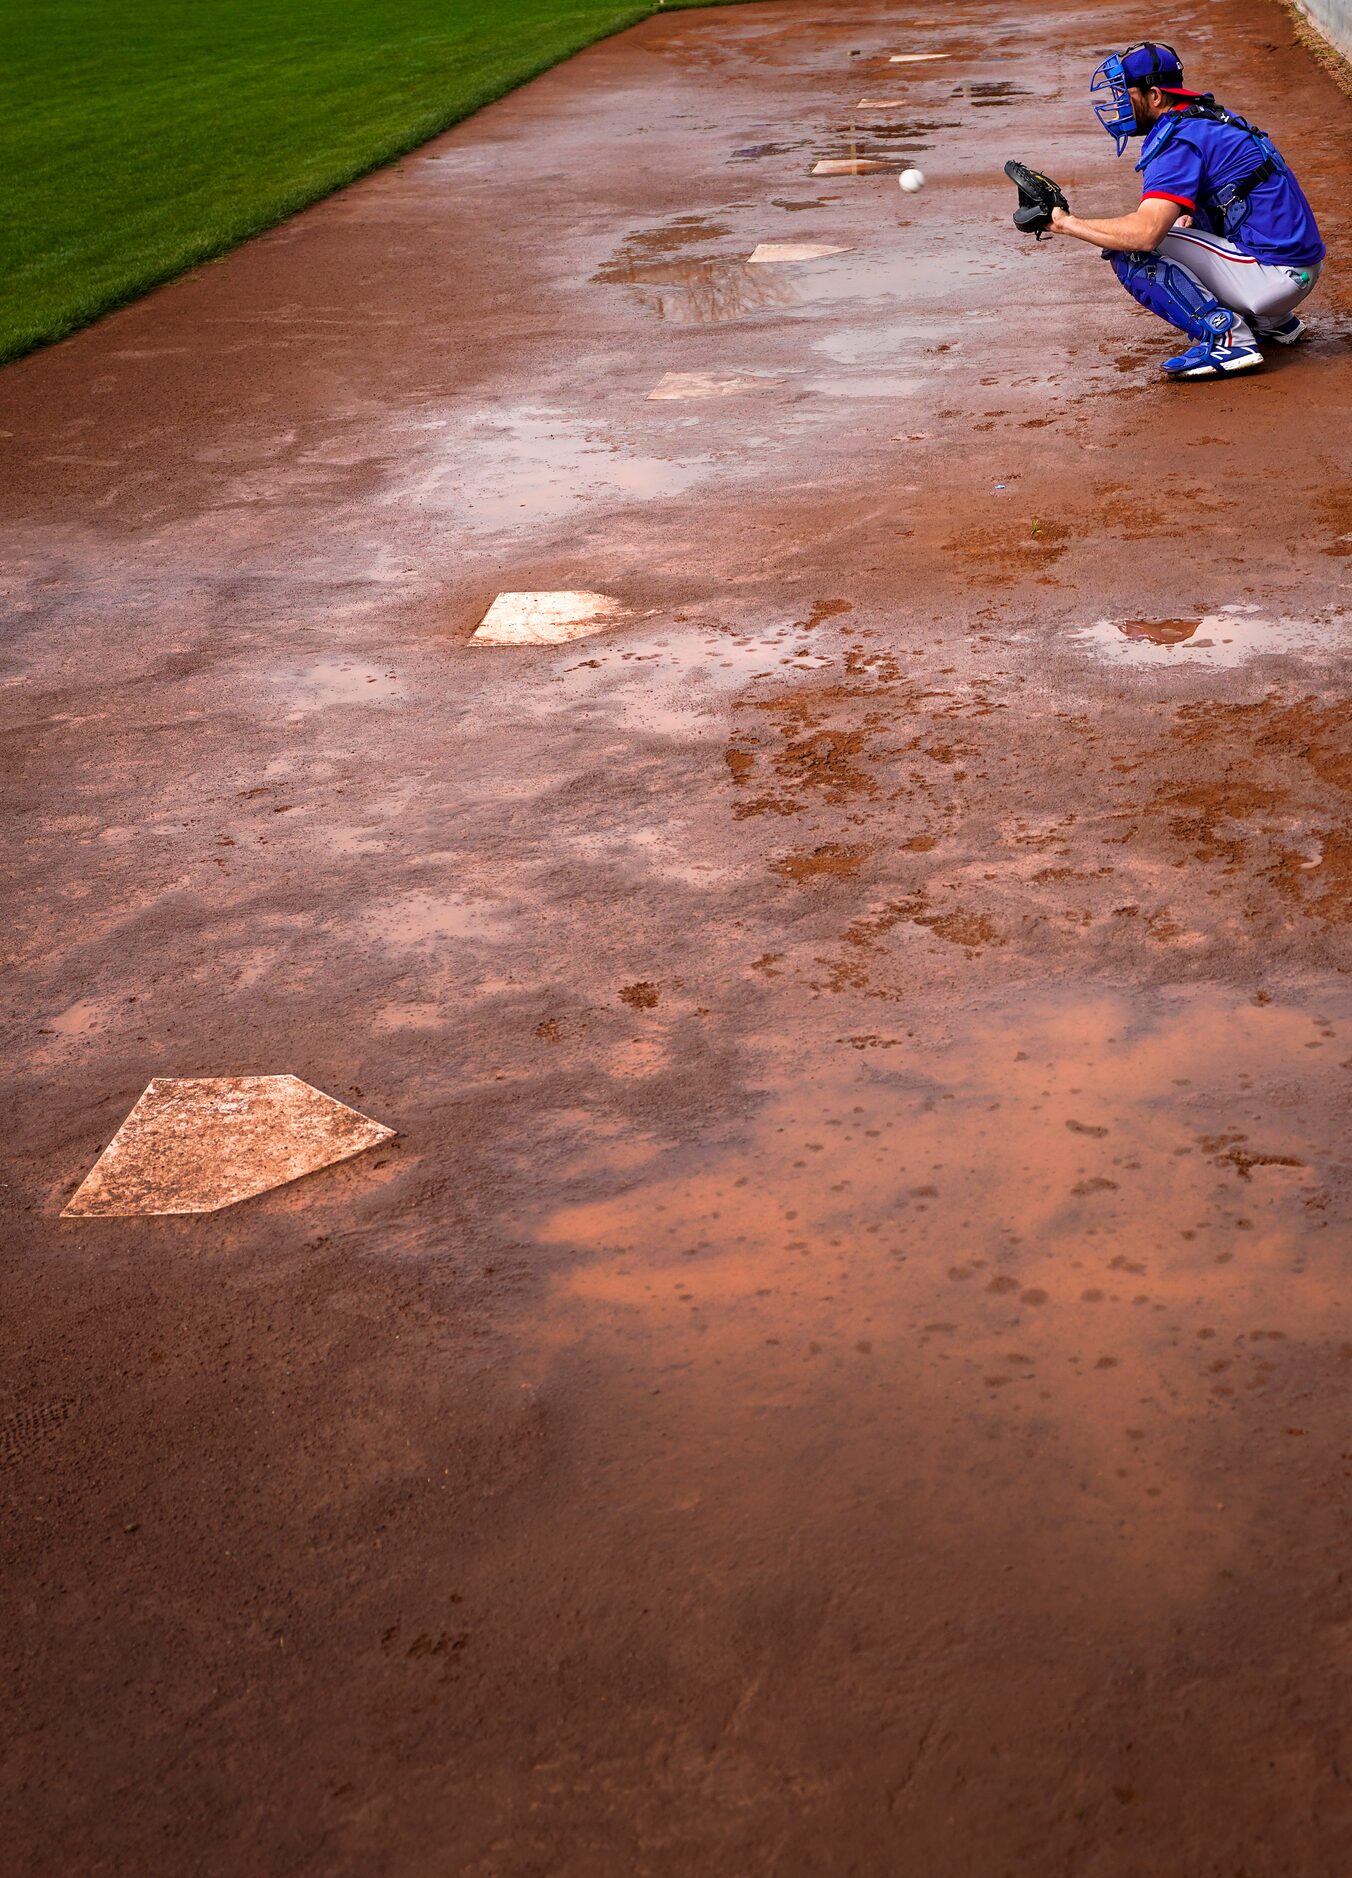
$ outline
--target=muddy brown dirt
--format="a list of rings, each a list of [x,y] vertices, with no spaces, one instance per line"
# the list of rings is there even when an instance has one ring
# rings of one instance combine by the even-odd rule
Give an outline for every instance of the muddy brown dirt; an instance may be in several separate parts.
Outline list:
[[[1306,181],[1332,248],[1305,344],[1237,383],[1164,384],[1169,339],[1087,250],[1014,237],[1004,158],[1045,165],[1089,213],[1131,200],[1084,90],[1122,22],[1096,3],[918,14],[776,4],[649,20],[249,247],[0,376],[11,844],[1,1453],[6,1861],[19,1872],[920,1874],[1319,1878],[1348,1866],[1349,1217],[1352,316],[1344,274],[1352,108],[1261,0],[1184,1],[1167,23],[1192,72],[1272,130]],[[204,1219],[59,1220],[60,1211],[151,1077],[294,1074],[400,1130],[394,1143]],[[633,617],[585,643],[535,650],[469,644],[496,591],[572,588],[613,595]],[[809,178],[856,151],[928,175],[913,198],[889,174]],[[848,250],[803,266],[745,266],[753,246],[790,239]],[[668,372],[742,383],[718,396],[648,398]]]

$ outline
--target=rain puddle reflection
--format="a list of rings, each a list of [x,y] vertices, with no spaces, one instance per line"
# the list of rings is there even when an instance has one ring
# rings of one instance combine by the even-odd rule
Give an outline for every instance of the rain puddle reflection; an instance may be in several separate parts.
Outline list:
[[[616,446],[603,426],[552,407],[506,406],[481,410],[448,420],[429,448],[430,459],[418,475],[394,488],[391,499],[435,507],[454,514],[456,531],[492,535],[529,525],[561,521],[582,505],[613,505],[679,495],[699,480],[712,458],[704,455],[670,458],[630,454]]]
[[[946,1031],[943,1012],[879,1012],[869,1033],[817,1044],[769,1038],[743,1112],[665,1145],[657,1118],[574,1159],[572,1193],[549,1209],[507,1222],[558,1269],[539,1331],[541,1375],[557,1360],[606,1379],[607,1483],[624,1482],[624,1518],[697,1516],[718,1570],[734,1570],[750,1546],[827,1563],[826,1583],[872,1560],[894,1606],[897,1560],[934,1566],[936,1585],[975,1599],[988,1571],[1002,1612],[1044,1613],[1054,1636],[1091,1582],[1118,1637],[1126,1608],[1191,1608],[1213,1592],[1217,1572],[1253,1558],[1254,1532],[1241,1488],[1264,1466],[1280,1491],[1290,1472],[1286,1436],[1323,1378],[1338,1378],[1347,1200],[1341,1194],[1346,992],[1312,1005],[1249,1002],[1220,990],[1146,1000],[1093,990],[978,1011]],[[631,1027],[654,1052],[666,1037],[659,1007]]]
[[[932,1483],[981,1475],[988,1426],[1021,1429],[1045,1457],[1038,1487],[1054,1502],[1087,1471],[1104,1509],[1190,1517],[1196,1495],[1188,1472],[1165,1461],[1184,1417],[1224,1412],[1237,1394],[1261,1389],[1284,1350],[1325,1338],[1341,1281],[1344,1205],[1336,1179],[1345,1133],[1345,990],[1304,1003],[1210,989],[1146,999],[1097,989],[983,1010],[945,1029],[942,1017],[880,1013],[879,1029],[815,1048],[775,1051],[750,1114],[692,1152],[651,1150],[646,1167],[601,1177],[557,1210],[520,1224],[542,1244],[576,1253],[557,1281],[551,1333],[562,1348],[591,1337],[646,1379],[721,1417],[776,1415],[776,1430],[801,1430],[793,1477],[853,1453],[861,1482],[891,1477],[901,1454]],[[1003,1481],[1021,1526],[1029,1520],[1028,1470],[1022,1461]],[[1060,1521],[1042,1508],[1054,1544]]]
[[[1325,646],[1334,637],[1334,651],[1341,648],[1336,636],[1343,616],[1322,619],[1265,614],[1256,604],[1232,604],[1198,618],[1103,620],[1075,632],[1071,637],[1105,659],[1136,666],[1198,664],[1234,669],[1256,657],[1303,651]]]
[[[657,319],[676,324],[706,324],[732,321],[765,309],[790,305],[795,297],[791,285],[761,270],[751,270],[743,257],[656,261],[646,260],[618,263],[599,272],[597,280],[636,288],[639,302],[657,315]]]

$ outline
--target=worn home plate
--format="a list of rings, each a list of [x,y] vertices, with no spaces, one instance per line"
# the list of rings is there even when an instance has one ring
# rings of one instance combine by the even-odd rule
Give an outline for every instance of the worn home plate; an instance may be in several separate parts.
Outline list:
[[[395,1130],[375,1122],[296,1077],[281,1075],[202,1079],[154,1078],[64,1210],[62,1217],[110,1217],[194,1214],[218,1210],[353,1156],[394,1136]]]
[[[474,644],[503,645],[554,645],[587,636],[628,617],[627,610],[610,596],[586,591],[535,591],[498,593],[472,637]]]
[[[923,53],[911,53],[896,55],[890,55],[889,62],[896,64],[904,64],[926,62],[945,59],[950,55],[944,52],[925,52]]]
[[[859,101],[855,109],[862,110],[901,108],[914,108],[914,100],[901,97],[885,97],[883,98],[864,98]]]
[[[804,242],[766,242],[758,244],[748,258],[749,264],[758,264],[806,261],[845,253],[850,251],[847,247],[833,244]]]
[[[700,372],[667,372],[647,395],[649,400],[690,399],[723,397],[767,385],[772,386],[780,382],[776,379],[758,376],[736,375],[723,376]]]
[[[847,175],[876,173],[889,167],[888,163],[882,160],[862,158],[830,158],[820,160],[813,165],[811,175]]]

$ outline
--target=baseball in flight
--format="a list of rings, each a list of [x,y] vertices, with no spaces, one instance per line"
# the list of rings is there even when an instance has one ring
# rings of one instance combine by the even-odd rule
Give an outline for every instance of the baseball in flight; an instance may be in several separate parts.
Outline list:
[[[921,189],[925,180],[923,172],[917,168],[909,168],[900,173],[898,180],[899,186],[904,192],[915,193]]]

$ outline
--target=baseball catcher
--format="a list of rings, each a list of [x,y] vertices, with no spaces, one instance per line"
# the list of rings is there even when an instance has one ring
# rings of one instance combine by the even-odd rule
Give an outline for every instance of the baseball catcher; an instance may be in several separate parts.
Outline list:
[[[1325,251],[1310,205],[1285,161],[1268,135],[1205,95],[1183,89],[1183,65],[1173,48],[1148,42],[1108,56],[1094,73],[1090,88],[1096,115],[1122,155],[1130,138],[1145,138],[1136,170],[1142,177],[1142,200],[1132,213],[1100,221],[1076,217],[1055,182],[1019,163],[1005,165],[1020,194],[1014,226],[1037,237],[1067,235],[1097,246],[1129,293],[1195,342],[1162,365],[1167,376],[1182,379],[1217,377],[1261,367],[1263,344],[1294,345],[1307,329],[1296,311],[1317,282]]]

